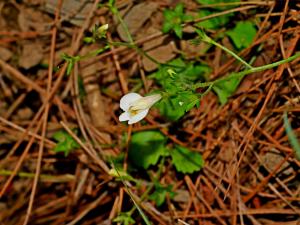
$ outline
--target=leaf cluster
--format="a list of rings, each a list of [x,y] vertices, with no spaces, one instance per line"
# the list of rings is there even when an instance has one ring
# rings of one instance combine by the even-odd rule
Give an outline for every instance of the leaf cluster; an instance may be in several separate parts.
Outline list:
[[[56,152],[63,152],[65,156],[68,156],[69,153],[74,150],[78,148],[80,148],[80,146],[73,138],[70,134],[63,130],[59,130],[61,131],[58,131],[53,134],[53,139],[58,142],[53,150]],[[76,133],[76,129],[74,132]]]
[[[174,121],[180,118],[188,111],[196,105],[199,105],[199,95],[193,87],[194,83],[204,81],[206,76],[211,70],[208,66],[197,63],[190,62],[186,63],[180,58],[170,61],[167,65],[163,65],[158,69],[160,70],[149,76],[153,76],[159,85],[161,86],[165,93],[165,98],[162,99],[157,105],[162,115],[163,115],[170,120]]]
[[[132,134],[131,142],[128,153],[129,160],[135,165],[142,168],[147,169],[151,166],[156,165],[161,157],[166,157],[170,156],[171,160],[175,167],[178,172],[187,173],[192,173],[199,170],[203,167],[204,163],[201,154],[191,151],[183,146],[175,145],[172,149],[167,147],[167,138],[163,134],[158,131],[143,131]]]
[[[164,21],[162,29],[163,32],[166,33],[170,32],[172,30],[175,32],[176,36],[180,38],[181,40],[183,32],[182,31],[183,27],[183,23],[186,21],[193,19],[193,17],[184,13],[184,4],[182,3],[178,3],[174,9],[174,10],[169,9],[165,9],[163,13],[164,19]]]

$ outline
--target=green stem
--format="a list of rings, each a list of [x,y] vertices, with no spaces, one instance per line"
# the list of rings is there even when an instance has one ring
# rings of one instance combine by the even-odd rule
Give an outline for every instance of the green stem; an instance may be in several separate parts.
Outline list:
[[[253,67],[232,51],[220,44],[214,41],[213,39],[206,35],[206,34],[203,29],[198,30],[200,29],[196,30],[201,40],[205,42],[209,43],[216,46],[220,48],[231,55],[247,67],[251,69],[253,68]]]
[[[107,45],[102,48],[98,49],[97,49],[88,53],[85,55],[81,56],[81,59],[85,59],[96,56],[100,54],[109,49],[110,49],[110,46]]]
[[[165,157],[164,156],[161,160],[159,167],[158,173],[157,174],[155,180],[158,180],[161,175],[161,174],[163,170],[163,166],[165,161]],[[142,195],[140,199],[141,199],[141,201],[147,197],[150,192],[154,187],[153,181],[151,184]],[[136,208],[134,205],[131,210],[130,209],[129,213],[131,216],[134,212]]]
[[[273,68],[285,63],[290,62],[299,57],[300,56],[300,52],[286,59],[281,60],[274,63],[268,64],[263,66],[257,67],[247,70],[241,72],[239,72],[244,74],[242,75],[246,75],[250,73],[258,72]]]
[[[171,67],[175,68],[179,68],[182,69],[186,67],[182,66],[179,66],[173,65],[166,63],[162,63],[158,61],[151,56],[143,50],[134,44],[122,42],[106,42],[110,45],[117,46],[123,46],[134,49],[135,50],[139,53],[146,57],[147,58],[151,61],[158,65],[162,65]]]
[[[129,41],[133,46],[134,44],[134,42],[132,37],[127,26],[121,16],[117,8],[117,7],[114,6],[114,10],[113,11],[120,23],[126,34]]]
[[[209,38],[209,43],[210,43],[220,48],[225,51],[231,55],[246,66],[247,67],[251,69],[254,68],[249,64],[236,54],[227,48],[220,44],[214,41],[213,39]]]
[[[250,68],[252,69],[242,71],[237,73],[233,73],[225,77],[218,79],[214,81],[209,82],[197,83],[192,87],[194,90],[198,88],[212,86],[227,80],[229,80],[233,78],[240,78],[244,77],[244,76],[252,73],[259,72],[276,67],[285,63],[291,62],[292,61],[300,56],[300,52],[286,59],[281,60],[277,62],[273,63],[258,67]]]

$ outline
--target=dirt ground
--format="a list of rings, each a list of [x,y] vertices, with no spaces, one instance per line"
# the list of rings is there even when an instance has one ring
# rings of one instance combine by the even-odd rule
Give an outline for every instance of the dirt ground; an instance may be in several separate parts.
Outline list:
[[[147,224],[135,204],[141,209],[151,224],[196,224],[211,225],[215,224],[300,225],[300,162],[296,157],[283,123],[283,114],[287,112],[288,119],[295,134],[300,138],[300,58],[271,69],[249,75],[243,79],[238,88],[225,104],[220,104],[217,95],[212,91],[202,98],[199,107],[195,107],[175,122],[165,119],[156,108],[152,109],[144,121],[131,125],[120,122],[118,118],[122,111],[119,105],[120,97],[129,92],[136,92],[143,95],[160,87],[150,75],[158,69],[158,65],[135,49],[119,45],[113,45],[105,51],[77,61],[74,56],[83,56],[105,46],[104,42],[86,43],[84,38],[91,37],[93,26],[105,24],[109,25],[105,38],[110,42],[130,42],[116,15],[103,5],[109,1],[89,0],[1,0],[0,5],[0,225],[31,224],[67,225],[134,224]],[[167,8],[173,9],[180,1],[184,3],[186,12],[193,13],[211,7],[192,0],[144,0],[116,0],[116,6],[126,23],[135,45],[163,64],[180,56],[187,60],[204,63],[211,68],[208,80],[214,80],[232,72],[240,71],[243,67],[221,49],[202,43],[193,46],[189,40],[194,36],[190,33],[188,25],[184,27],[182,40],[173,33],[162,33],[163,11]],[[235,49],[232,41],[224,33],[234,26],[235,21],[253,20],[258,31],[253,41],[248,47],[236,52],[247,61],[252,60],[254,66],[261,66],[290,57],[300,50],[300,2],[295,0],[277,1],[249,0],[202,19],[202,21],[232,13],[232,18],[221,28],[208,30],[210,36],[229,49]],[[182,173],[177,171],[169,157],[160,164],[151,166],[147,169],[134,168],[127,156],[132,135],[138,131],[156,130],[168,138],[168,146],[179,145],[201,154],[205,163],[201,170],[191,173]],[[117,162],[119,156],[124,156],[118,162],[130,175],[132,180],[121,180],[112,174],[112,158]],[[155,182],[171,189],[160,191],[163,202],[160,206],[150,196]],[[60,152],[57,147],[60,131],[71,139],[69,152]],[[70,70],[70,56],[73,66]]]

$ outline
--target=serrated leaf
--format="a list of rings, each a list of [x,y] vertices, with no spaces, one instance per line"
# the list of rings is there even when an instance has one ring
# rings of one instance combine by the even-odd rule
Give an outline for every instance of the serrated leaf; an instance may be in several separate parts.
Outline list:
[[[237,23],[238,24],[234,27],[235,28],[226,32],[226,33],[230,38],[233,42],[236,47],[236,48],[241,49],[245,48],[249,46],[250,46],[253,41],[257,31],[256,30],[255,26],[252,22],[248,21],[241,21]]]
[[[213,86],[213,90],[217,93],[220,103],[223,105],[227,103],[229,97],[235,92],[239,85],[242,79],[243,78],[232,77],[231,79],[222,81]]]
[[[154,165],[158,162],[159,158],[165,154],[166,150],[165,146],[166,138],[163,134],[158,131],[142,131],[144,132],[139,132],[132,135],[131,142],[129,149],[128,156],[130,160],[131,161],[136,165],[145,169],[147,169],[150,165]]]
[[[66,131],[62,130],[61,131],[57,131],[57,132],[53,134],[53,138],[58,142],[53,150],[56,152],[64,152],[65,156],[66,156],[73,150],[80,147],[80,146]]]
[[[193,152],[186,148],[178,145],[176,145],[174,149],[171,152],[172,162],[178,172],[187,173],[192,173],[201,170],[201,169],[204,165],[204,161],[201,154],[196,152]]]
[[[153,74],[156,80],[162,87],[164,91],[168,93],[169,97],[161,100],[157,105],[158,109],[160,110],[161,114],[170,120],[175,121],[182,117],[184,114],[196,105],[199,105],[199,96],[195,94],[192,88],[193,84],[198,81],[205,81],[205,77],[211,70],[209,66],[193,63],[185,63],[181,58],[177,58],[169,62],[170,65],[174,65],[174,67],[166,66],[161,66],[157,72]],[[172,71],[170,74],[170,70]]]

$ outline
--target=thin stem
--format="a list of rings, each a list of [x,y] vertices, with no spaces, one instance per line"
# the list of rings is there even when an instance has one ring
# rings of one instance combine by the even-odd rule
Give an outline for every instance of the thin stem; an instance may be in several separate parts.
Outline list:
[[[209,43],[210,43],[220,48],[225,51],[231,55],[246,66],[247,67],[250,69],[255,68],[253,67],[249,64],[236,54],[227,48],[220,44],[214,41],[213,39],[209,38]]]
[[[249,70],[246,70],[239,73],[244,73],[244,75],[246,75],[250,73],[258,72],[273,68],[278,66],[284,63],[286,63],[292,61],[300,56],[300,52],[286,59],[281,60],[274,63],[269,64],[262,66],[253,68]]]
[[[259,72],[276,67],[285,63],[292,61],[300,56],[300,52],[286,59],[281,60],[277,62],[273,63],[258,67],[252,68],[251,69],[242,71],[237,73],[233,73],[225,77],[218,79],[214,81],[199,83],[197,83],[192,87],[194,90],[198,88],[212,86],[227,80],[229,80],[233,78],[240,78],[244,77],[244,76],[252,73]]]
[[[118,20],[119,20],[121,25],[125,32],[129,41],[133,46],[134,44],[134,42],[132,37],[127,26],[124,21],[120,15],[120,14],[117,8],[115,7],[114,6],[115,10],[113,11],[115,15],[116,15]]]
[[[110,45],[117,46],[127,46],[125,47],[131,48],[135,50],[139,53],[146,57],[147,58],[151,61],[158,65],[162,65],[171,67],[176,68],[186,68],[183,66],[179,66],[173,65],[166,63],[161,63],[155,59],[146,52],[134,44],[123,42],[106,42]]]

